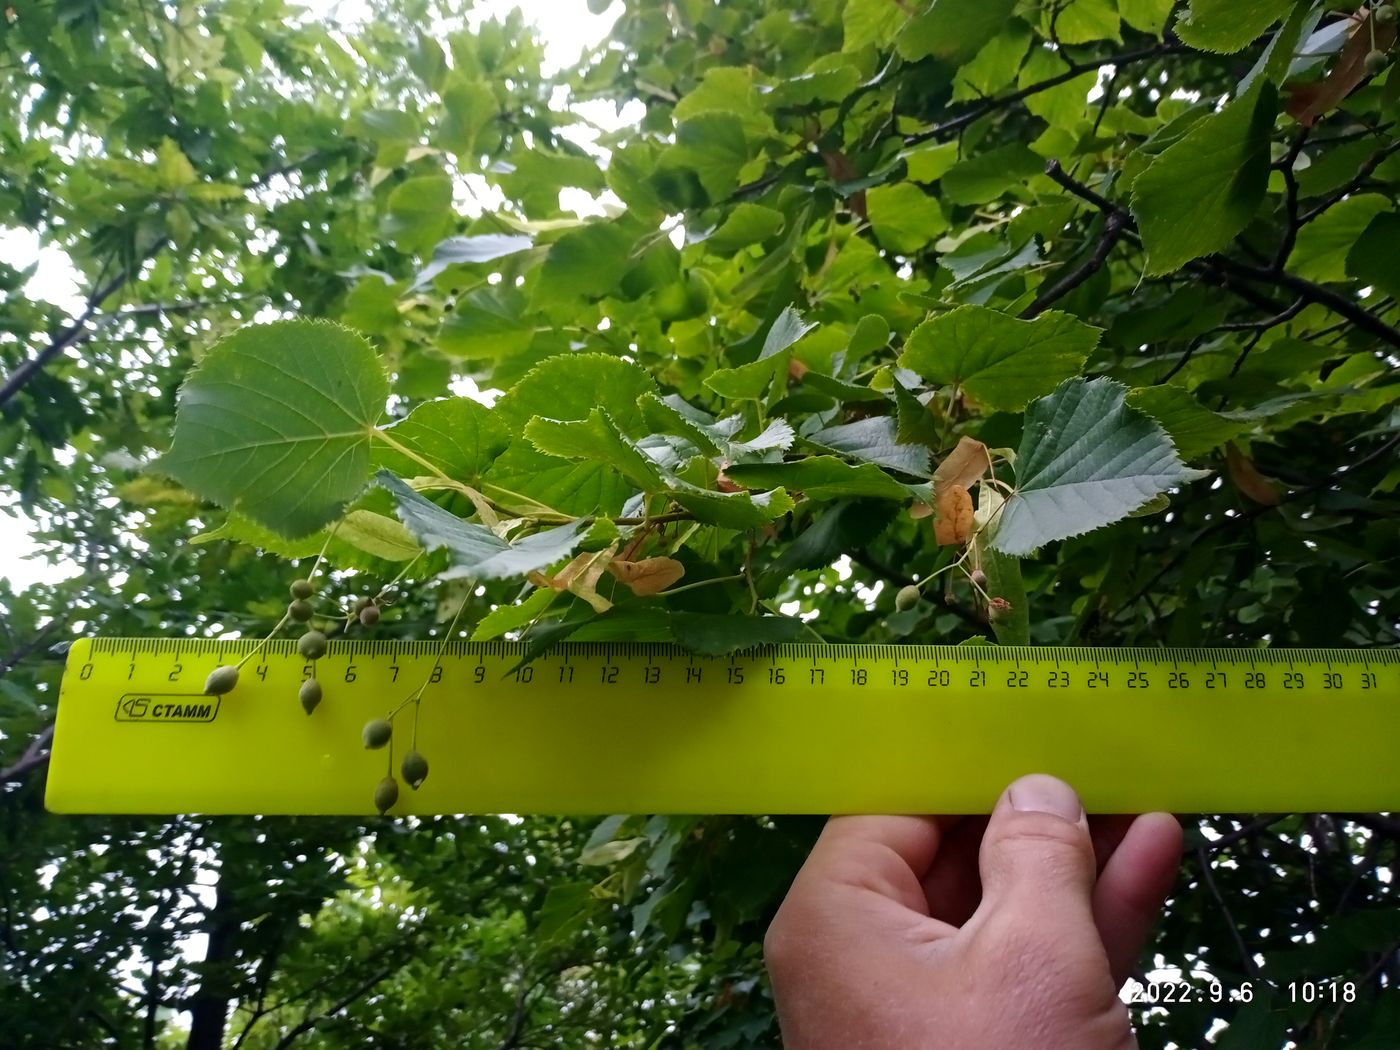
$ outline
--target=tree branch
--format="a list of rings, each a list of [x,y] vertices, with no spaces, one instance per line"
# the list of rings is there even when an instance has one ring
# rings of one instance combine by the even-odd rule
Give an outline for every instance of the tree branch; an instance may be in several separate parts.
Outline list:
[[[87,297],[83,311],[69,326],[52,338],[48,344],[33,357],[20,364],[0,387],[0,408],[6,404],[39,372],[52,360],[64,351],[89,339],[95,333],[88,328],[88,323],[106,300],[123,287],[144,262],[157,254],[166,245],[166,238],[160,238],[131,268],[121,270],[110,280],[99,284]],[[349,151],[353,146],[342,146],[315,151],[262,173],[242,185],[249,190],[261,188],[277,176],[286,174],[318,161],[327,159]]]
[[[106,300],[126,283],[128,271],[122,270],[110,280],[101,284],[90,293],[85,302],[85,307],[76,320],[52,338],[48,344],[33,357],[25,361],[15,369],[0,388],[0,408],[8,403],[32,377],[44,368],[48,362],[68,348],[81,342],[90,336],[87,323]]]
[[[273,1050],[286,1050],[297,1038],[313,1029],[319,1021],[333,1016],[346,1008],[369,991],[377,984],[385,980],[401,967],[398,963],[377,972],[362,982],[320,1014],[306,1016],[274,1045]]]
[[[1282,314],[1287,308],[1257,293],[1244,282],[1267,284],[1289,289],[1305,301],[1324,306],[1350,321],[1359,328],[1396,347],[1400,347],[1400,332],[1344,296],[1285,271],[1278,272],[1240,262],[1221,253],[1188,262],[1184,269],[1204,275],[1256,305],[1268,309],[1271,314]],[[1047,164],[1046,174],[1069,192],[1108,214],[1121,214],[1125,222],[1125,234],[1140,244],[1135,225],[1127,212],[1063,171],[1057,161]]]
[[[1107,65],[1118,67],[1179,52],[1181,48],[1171,43],[1159,43],[1139,50],[1104,57],[1086,62],[1067,61],[1067,68],[1064,72],[1002,96],[991,99],[929,129],[904,137],[905,146],[912,146],[959,131],[984,116],[1064,83],[1086,73],[1093,72]]]
[[[1047,288],[1040,291],[1036,299],[1019,314],[1022,319],[1032,319],[1049,306],[1071,292],[1095,273],[1104,265],[1113,248],[1124,232],[1124,217],[1121,212],[1115,210],[1106,213],[1103,230],[1092,254],[1072,270],[1064,274]]]
[[[51,722],[32,740],[19,760],[11,765],[0,770],[0,784],[20,780],[31,771],[44,765],[49,761],[50,755],[49,745],[54,731],[54,726]]]

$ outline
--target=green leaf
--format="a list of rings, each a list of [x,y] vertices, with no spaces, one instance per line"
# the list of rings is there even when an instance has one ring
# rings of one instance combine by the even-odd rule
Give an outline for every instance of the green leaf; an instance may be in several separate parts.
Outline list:
[[[454,75],[442,94],[444,113],[440,123],[438,141],[442,147],[464,158],[476,159],[477,141],[485,127],[497,116],[499,109],[495,95],[488,84],[479,77],[469,78],[459,73]]]
[[[343,568],[380,569],[383,562],[400,562],[412,559],[422,552],[414,537],[398,521],[367,509],[356,509],[349,512],[335,524],[333,534],[327,529],[297,539],[289,540],[237,514],[232,514],[219,526],[192,537],[190,542],[195,545],[224,540],[245,544],[286,559],[315,558],[323,549],[331,563]]]
[[[784,224],[784,217],[782,212],[764,206],[741,201],[730,211],[721,225],[705,239],[705,245],[709,250],[722,254],[731,254],[747,246],[766,240],[779,232]]]
[[[1055,23],[1055,34],[1060,44],[1069,45],[1087,43],[1105,39],[1121,42],[1120,17],[1115,0],[1073,0],[1059,8]]]
[[[1122,19],[1135,29],[1157,36],[1161,35],[1171,11],[1175,4],[1175,0],[1118,0],[1118,8]]]
[[[1346,271],[1349,276],[1374,287],[1392,298],[1400,298],[1400,268],[1395,264],[1394,253],[1396,244],[1400,244],[1400,213],[1387,212],[1374,217],[1348,252],[1346,260]]]
[[[733,464],[726,469],[726,475],[739,484],[756,488],[781,487],[791,490],[801,490],[809,499],[822,500],[864,496],[907,501],[911,499],[910,489],[896,481],[877,466],[867,463],[852,466],[833,456],[811,456],[793,462]]]
[[[705,378],[705,385],[722,397],[731,400],[750,400],[762,398],[776,379],[787,375],[787,362],[785,358],[766,358],[732,368],[718,369]]]
[[[391,518],[365,509],[357,509],[349,512],[336,526],[334,540],[344,543],[372,556],[387,561],[407,561],[418,556],[422,551],[419,545],[405,527]]]
[[[912,183],[902,182],[892,185],[876,186],[867,191],[867,209],[872,228],[881,245],[888,250],[901,254],[908,254],[919,250],[946,230],[947,223],[937,199],[925,193]]]
[[[602,409],[594,409],[585,420],[568,422],[540,417],[531,420],[524,429],[524,435],[541,452],[564,459],[584,459],[616,471],[639,489],[650,494],[666,487],[657,464],[624,438]]]
[[[1191,260],[1223,249],[1244,229],[1259,207],[1267,188],[1270,161],[1269,140],[1276,114],[1276,93],[1272,85],[1262,82],[1221,110],[1198,121],[1185,135],[1158,155],[1133,181],[1132,210],[1138,221],[1147,255],[1147,275],[1170,273]]]
[[[759,143],[775,130],[765,105],[765,95],[758,88],[753,67],[718,65],[705,69],[699,85],[684,95],[674,106],[673,118],[679,125],[704,116],[717,115],[738,118],[747,136]]]
[[[955,204],[972,205],[985,203],[995,199],[1011,188],[1021,185],[1026,179],[1043,172],[1046,161],[1019,142],[998,147],[955,164],[942,176],[941,185],[943,198]]]
[[[414,476],[435,471],[448,478],[464,482],[474,482],[507,447],[511,434],[490,408],[468,398],[454,397],[423,403],[403,420],[381,431],[383,436],[402,448],[397,448],[380,440],[374,449],[374,465],[402,476]]]
[[[386,469],[376,474],[376,481],[395,497],[399,519],[427,550],[447,550],[452,564],[442,577],[447,579],[463,577],[478,580],[518,577],[553,564],[573,552],[585,527],[581,520],[534,534],[510,544],[484,526],[463,520],[423,497]]]
[[[646,393],[641,396],[639,403],[647,426],[655,432],[684,438],[704,454],[710,456],[720,455],[721,446],[703,424],[707,418],[713,423],[712,417],[697,418],[698,413],[673,394],[663,398],[654,393]]]
[[[883,50],[893,42],[898,31],[909,17],[900,0],[863,0],[858,3],[842,4],[843,50],[849,53],[871,45]]]
[[[931,183],[937,181],[958,161],[959,147],[957,141],[938,144],[921,146],[901,154],[906,163],[908,178],[913,181],[921,183]]]
[[[911,62],[932,56],[954,65],[959,65],[970,59],[1004,27],[1015,6],[1015,0],[934,0],[928,10],[912,18],[897,36],[896,48],[902,58]]]
[[[523,317],[528,307],[524,295],[518,288],[503,285],[478,287],[458,299],[451,313],[444,318],[438,336],[438,345],[444,353],[468,359],[497,360],[524,352],[530,345],[535,333],[533,324]]]
[[[1245,423],[1218,414],[1206,408],[1192,394],[1179,387],[1167,384],[1131,390],[1126,402],[1160,423],[1170,436],[1180,456],[1185,460],[1193,460],[1221,446],[1244,431]]]
[[[793,510],[796,504],[783,488],[775,487],[766,492],[744,492],[726,493],[703,488],[678,478],[669,478],[668,483],[671,498],[701,522],[735,530],[749,530],[767,525]],[[726,473],[731,473],[736,467],[732,465]]]
[[[724,655],[761,646],[788,643],[798,637],[804,626],[800,619],[782,616],[767,616],[755,617],[673,611],[670,615],[671,628],[677,643],[684,649],[702,655]]]
[[[768,331],[757,360],[732,368],[718,369],[705,379],[705,384],[723,397],[733,400],[749,400],[761,398],[774,381],[786,377],[789,357],[785,352],[815,327],[815,323],[806,323],[795,309],[789,306],[781,311]]]
[[[218,343],[190,375],[181,390],[172,446],[156,467],[192,491],[291,539],[315,531],[339,516],[346,504],[363,489],[369,472],[371,435],[388,397],[387,377],[372,348],[361,336],[331,322],[296,320],[246,327]]]
[[[513,604],[501,605],[494,609],[479,621],[471,636],[471,641],[487,641],[500,637],[506,633],[526,626],[545,612],[560,593],[548,587],[535,588],[526,600]]]
[[[615,222],[601,221],[566,233],[551,245],[532,294],[532,302],[536,307],[553,305],[583,298],[599,298],[614,291],[631,263],[629,255],[636,238]]]
[[[1299,277],[1318,282],[1344,281],[1348,278],[1347,262],[1351,252],[1376,216],[1391,209],[1387,197],[1373,193],[1352,196],[1332,206],[1300,230],[1294,248],[1287,261],[1288,269]],[[1395,241],[1388,248],[1394,266]]]
[[[1092,70],[1050,88],[1036,91],[1027,97],[1024,104],[1029,111],[1056,128],[1073,130],[1085,119],[1088,94],[1097,82],[1096,72]],[[1025,89],[1065,74],[1062,56],[1043,48],[1032,49],[1021,67],[1017,79],[1018,87]],[[1116,108],[1109,112],[1119,112]]]
[[[165,190],[179,190],[197,181],[197,175],[189,160],[174,141],[163,137],[157,149],[156,173],[159,186]]]
[[[626,435],[639,435],[642,419],[638,401],[643,394],[656,392],[655,382],[647,372],[631,362],[597,353],[576,353],[548,358],[523,377],[496,402],[493,411],[512,433],[521,433],[529,420],[537,414],[558,420],[585,420],[595,408],[602,408]]]
[[[417,120],[413,114],[401,110],[369,109],[360,112],[351,124],[353,134],[361,135],[379,141],[415,141],[420,131]]]
[[[416,290],[428,286],[437,275],[452,265],[482,263],[524,251],[533,246],[534,238],[521,234],[486,234],[482,235],[450,237],[438,243],[435,248],[431,262],[418,273],[411,287]]]
[[[884,402],[888,399],[885,394],[868,386],[848,382],[826,374],[814,371],[808,371],[801,376],[803,386],[827,395],[843,402]]]
[[[930,449],[942,446],[942,436],[939,432],[937,421],[924,402],[895,379],[894,388],[897,412],[896,440],[906,444],[921,444]]]
[[[423,175],[409,178],[397,186],[388,197],[382,225],[385,235],[407,253],[423,253],[436,244],[450,228],[453,221],[451,179],[445,175]]]
[[[1178,18],[1173,30],[1189,47],[1219,54],[1235,54],[1252,43],[1274,23],[1286,15],[1298,0],[1191,0],[1189,9]]]
[[[1002,411],[1018,411],[1034,398],[1049,393],[1063,380],[1078,374],[1089,354],[1097,344],[1102,331],[1059,311],[1046,311],[1033,320],[1023,321],[989,308],[969,304],[925,322],[911,333],[899,362],[932,383],[958,386],[986,407]]]
[[[766,335],[759,357],[765,359],[780,353],[792,346],[818,325],[814,322],[806,322],[793,306],[787,306],[781,311]]]
[[[1005,503],[991,545],[1005,554],[1024,556],[1046,543],[1075,536],[1123,519],[1161,492],[1208,475],[1184,466],[1162,427],[1125,403],[1127,388],[1109,379],[1067,379],[1054,393],[1033,403],[1026,414],[1024,430],[1015,465],[1017,482],[1014,494]]]
[[[1030,48],[1032,38],[1030,26],[1019,18],[1012,18],[1005,27],[983,46],[974,59],[959,67],[954,84],[953,99],[959,101],[992,97],[1013,82]],[[943,144],[957,149],[958,143],[954,141]]]
[[[513,442],[502,455],[495,460],[483,480],[482,491],[499,502],[495,487],[536,502],[559,512],[578,515],[616,515],[635,490],[625,479],[599,463],[570,461],[542,454],[523,438]]]
[[[685,169],[694,173],[711,202],[720,202],[735,189],[739,172],[749,160],[749,148],[742,122],[737,116],[727,113],[707,113],[681,122],[676,126],[675,143],[663,152],[657,166],[661,170]]]
[[[888,345],[891,333],[889,322],[883,317],[877,314],[868,314],[860,318],[851,334],[847,348],[847,364],[857,362]]]
[[[870,463],[917,477],[929,478],[929,447],[918,443],[903,443],[898,439],[896,420],[887,416],[877,416],[821,429],[806,436],[806,440],[813,444],[861,462]]]

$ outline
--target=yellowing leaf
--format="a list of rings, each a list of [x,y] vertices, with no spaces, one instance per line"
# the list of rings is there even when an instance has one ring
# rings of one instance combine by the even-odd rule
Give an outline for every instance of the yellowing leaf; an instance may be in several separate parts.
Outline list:
[[[1226,444],[1226,458],[1227,472],[1232,482],[1239,491],[1255,503],[1267,506],[1276,506],[1282,502],[1282,497],[1275,484],[1258,471],[1251,459],[1241,452],[1234,442]]]
[[[538,587],[547,588],[557,591],[570,591],[585,601],[598,613],[604,613],[612,607],[612,602],[597,593],[597,584],[608,567],[613,555],[611,550],[579,554],[552,577],[538,572],[531,572],[527,578]]]
[[[640,597],[651,596],[667,589],[684,576],[685,568],[680,562],[668,557],[651,557],[636,561],[613,559],[607,566],[609,572],[616,577],[636,595]]]
[[[962,545],[971,537],[974,525],[974,509],[969,491],[964,485],[950,484],[939,488],[937,495],[937,518],[934,526],[935,540],[940,545]]]
[[[988,447],[982,442],[967,436],[962,436],[953,451],[942,461],[934,472],[933,479],[936,488],[942,485],[959,485],[968,490],[985,475],[991,464]]]

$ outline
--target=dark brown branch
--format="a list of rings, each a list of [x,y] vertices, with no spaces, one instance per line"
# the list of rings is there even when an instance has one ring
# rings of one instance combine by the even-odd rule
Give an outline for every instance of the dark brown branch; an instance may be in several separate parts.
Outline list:
[[[1305,225],[1318,217],[1333,206],[1361,189],[1377,168],[1390,156],[1400,150],[1400,138],[1378,150],[1358,167],[1356,175],[1344,186],[1300,217],[1298,225]]]
[[[1305,298],[1299,298],[1291,305],[1273,316],[1259,321],[1226,323],[1216,326],[1216,331],[1256,330],[1265,330],[1287,322],[1297,315],[1309,304]]]
[[[319,1021],[331,1017],[345,1009],[399,969],[401,965],[397,963],[376,973],[362,982],[320,1014],[309,1014],[305,1017],[275,1044],[273,1050],[286,1050],[297,1038],[313,1029]]]
[[[1285,210],[1288,216],[1283,236],[1272,261],[1272,269],[1277,272],[1282,271],[1293,249],[1298,231],[1301,225],[1298,210],[1299,188],[1293,168],[1307,139],[1310,129],[1305,126],[1298,135],[1289,151],[1278,164],[1285,182],[1286,188]]]
[[[87,328],[87,323],[107,299],[126,283],[128,271],[122,270],[107,282],[99,284],[87,297],[83,311],[69,326],[54,336],[46,346],[33,357],[20,364],[0,387],[0,408],[8,403],[34,375],[40,371],[54,358],[70,347],[85,340],[90,334]]]
[[[1242,965],[1246,974],[1252,978],[1257,977],[1257,964],[1247,947],[1231,912],[1215,881],[1212,869],[1212,859],[1203,847],[1197,847],[1196,856],[1200,867],[1202,880],[1216,902],[1240,954]]]
[[[83,311],[68,327],[53,337],[47,345],[34,356],[17,367],[0,388],[0,408],[9,402],[31,378],[62,352],[90,338],[94,333],[87,325],[106,300],[126,284],[131,275],[138,272],[145,261],[155,256],[166,244],[162,237],[139,260],[104,283],[99,279],[99,284],[87,297]],[[244,189],[252,190],[264,186],[274,177],[292,172],[312,163],[339,155],[353,147],[346,145],[334,148],[314,151],[300,158],[264,172],[243,184]]]
[[[990,99],[961,114],[924,131],[904,137],[905,146],[910,146],[942,137],[961,130],[982,117],[1062,84],[1088,72],[1093,72],[1107,65],[1118,67],[1140,61],[1164,56],[1177,52],[1180,48],[1170,43],[1159,43],[1136,51],[1107,56],[1087,62],[1068,62],[1064,72],[1002,96]]]
[[[1224,256],[1214,256],[1214,260],[1225,269],[1262,283],[1272,283],[1288,289],[1308,301],[1324,306],[1353,323],[1359,328],[1396,347],[1400,347],[1400,331],[1385,323],[1351,299],[1334,291],[1284,271],[1276,273],[1237,262]]]
[[[1064,274],[1047,288],[1043,289],[1029,306],[1021,312],[1020,317],[1024,319],[1033,318],[1049,306],[1072,291],[1088,279],[1104,265],[1113,248],[1124,232],[1124,216],[1116,210],[1106,213],[1102,233],[1091,255],[1072,270]]]
[[[1291,814],[1273,814],[1262,816],[1218,837],[1207,842],[1202,848],[1209,852],[1216,852],[1240,841],[1252,837],[1287,818]]]
[[[20,759],[11,765],[0,770],[0,784],[20,780],[31,771],[44,765],[49,761],[50,755],[49,745],[52,739],[54,728],[53,724],[49,724],[30,742]]]
[[[1261,295],[1248,286],[1249,282],[1287,288],[1305,301],[1324,306],[1350,321],[1359,328],[1396,347],[1400,347],[1400,332],[1343,295],[1287,272],[1278,272],[1240,262],[1221,253],[1188,262],[1184,269],[1202,274],[1258,306],[1263,306],[1273,314],[1283,313],[1286,308]],[[1125,220],[1125,234],[1140,242],[1129,214],[1062,170],[1058,163],[1053,162],[1047,166],[1046,174],[1069,192],[1108,214],[1121,214]]]
[[[55,632],[62,624],[62,620],[56,618],[49,621],[27,642],[19,646],[0,662],[0,677],[10,671],[33,652],[46,645]]]

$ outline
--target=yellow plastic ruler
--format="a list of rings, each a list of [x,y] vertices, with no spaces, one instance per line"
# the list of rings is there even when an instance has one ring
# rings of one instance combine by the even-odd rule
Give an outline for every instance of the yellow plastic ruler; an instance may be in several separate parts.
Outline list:
[[[682,813],[985,812],[1012,778],[1031,771],[1055,773],[1077,786],[1091,811],[1382,811],[1400,808],[1400,651],[1042,648],[794,644],[714,658],[653,644],[567,643],[522,666],[522,643],[456,643],[416,642],[333,642],[314,668],[285,640],[274,641],[244,665],[237,688],[220,698],[200,694],[213,667],[238,661],[256,643],[161,639],[92,639],[72,645],[61,690],[46,804],[58,812],[369,814],[376,782],[391,768],[389,750],[365,750],[360,729],[423,688],[415,733],[431,770],[419,791],[403,787],[393,813]],[[394,772],[415,731],[412,703],[394,718]],[[296,699],[300,683],[314,670],[325,697],[309,717]]]

